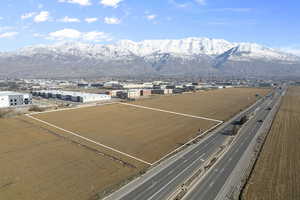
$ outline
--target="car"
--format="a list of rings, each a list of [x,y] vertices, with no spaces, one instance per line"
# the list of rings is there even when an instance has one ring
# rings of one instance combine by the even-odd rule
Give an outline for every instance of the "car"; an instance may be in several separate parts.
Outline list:
[[[256,122],[262,123],[263,121],[264,120],[259,120]]]

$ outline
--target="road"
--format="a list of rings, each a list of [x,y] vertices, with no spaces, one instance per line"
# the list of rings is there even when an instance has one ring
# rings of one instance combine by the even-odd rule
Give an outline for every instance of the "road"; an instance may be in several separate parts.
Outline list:
[[[217,162],[202,180],[201,180],[199,184],[190,191],[188,193],[182,200],[211,200],[216,199],[217,196],[226,182],[227,178],[232,174],[234,169],[254,137],[254,136],[258,131],[262,124],[259,120],[264,120],[269,113],[268,107],[273,107],[279,95],[278,93],[273,99],[270,98],[264,102],[254,116],[243,128],[240,132],[238,137],[234,143],[230,148],[228,152],[222,157],[218,163]]]
[[[226,140],[230,136],[228,135],[232,130],[233,126],[232,124],[246,114],[250,114],[265,104],[265,100],[259,101],[242,114],[236,116],[218,128],[201,141],[191,146],[155,167],[141,177],[135,180],[111,195],[105,198],[105,200],[115,200],[119,199],[126,200],[165,200],[185,181],[193,174],[193,172],[203,166],[204,162],[212,156]],[[241,153],[243,149],[247,146],[249,138],[243,138],[243,140],[237,143],[243,145],[232,148],[234,153],[237,149],[237,154]],[[213,184],[213,188],[217,188],[215,184],[220,184],[218,183],[213,183],[214,177],[207,176],[206,184],[210,185]],[[197,187],[196,195],[191,197],[192,199],[196,198],[202,192],[198,193],[198,188]],[[221,173],[225,173],[231,169],[226,167],[225,167]],[[259,127],[259,123],[254,123],[255,130]],[[266,109],[259,109],[265,115],[269,111],[262,111]],[[238,156],[227,159],[237,160]],[[201,183],[200,189],[204,191],[207,187],[203,188]],[[251,132],[249,137],[255,132]],[[229,166],[234,166],[234,164],[230,164]],[[205,192],[209,197],[209,193]],[[205,199],[212,199],[210,198],[202,198]]]

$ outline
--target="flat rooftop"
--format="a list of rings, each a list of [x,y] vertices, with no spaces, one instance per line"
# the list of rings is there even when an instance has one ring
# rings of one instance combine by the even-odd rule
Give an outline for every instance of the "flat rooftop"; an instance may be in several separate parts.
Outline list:
[[[87,96],[109,96],[105,94],[98,94],[90,93],[78,92],[70,91],[54,90],[40,90],[42,91],[38,91],[36,92],[46,93],[59,94],[63,95],[78,96],[82,96],[80,97]]]
[[[12,91],[0,91],[0,96],[16,95],[24,95],[24,93],[20,93]]]

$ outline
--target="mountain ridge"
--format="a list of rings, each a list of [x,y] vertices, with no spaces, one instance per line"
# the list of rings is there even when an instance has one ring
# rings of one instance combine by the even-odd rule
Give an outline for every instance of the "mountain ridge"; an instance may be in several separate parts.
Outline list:
[[[276,75],[273,73],[281,73],[279,75],[288,75],[293,71],[300,76],[300,57],[254,43],[232,43],[222,39],[216,39],[192,37],[188,38],[173,40],[144,40],[139,42],[135,42],[130,40],[122,40],[113,44],[91,44],[76,42],[65,42],[48,45],[38,45],[25,47],[11,52],[0,52],[0,76],[47,76],[47,74],[54,76],[60,76],[69,72],[70,76],[88,76],[97,74],[100,76],[109,76],[145,75],[201,75],[212,73],[223,75],[246,75]]]

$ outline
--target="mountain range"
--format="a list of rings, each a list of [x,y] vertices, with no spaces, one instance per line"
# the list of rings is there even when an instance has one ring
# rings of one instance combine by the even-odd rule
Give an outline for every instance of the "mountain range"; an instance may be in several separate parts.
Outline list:
[[[77,42],[66,42],[49,45],[38,45],[26,47],[10,52],[0,52],[0,77],[30,77],[34,78],[41,77],[86,77],[119,76],[207,76],[212,74],[220,76],[287,76],[300,76],[300,57],[260,45],[253,43],[234,43],[221,39],[197,38],[186,38],[178,40],[145,40],[140,42],[136,42],[128,40],[122,40],[114,44],[89,44]]]

